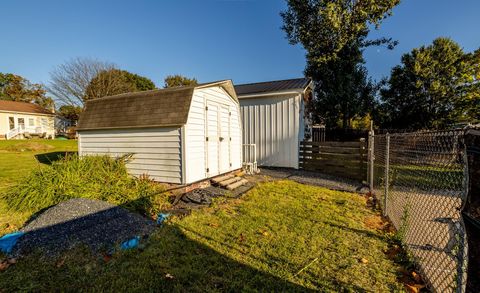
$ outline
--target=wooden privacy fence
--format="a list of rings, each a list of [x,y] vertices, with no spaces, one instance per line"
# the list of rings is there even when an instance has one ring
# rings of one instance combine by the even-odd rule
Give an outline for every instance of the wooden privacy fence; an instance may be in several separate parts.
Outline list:
[[[305,170],[316,171],[323,173],[362,181],[362,180],[366,180],[367,168],[367,148],[365,139],[361,139],[360,141],[348,142],[335,142],[331,141],[321,142],[310,142],[304,141],[300,142],[300,168]]]

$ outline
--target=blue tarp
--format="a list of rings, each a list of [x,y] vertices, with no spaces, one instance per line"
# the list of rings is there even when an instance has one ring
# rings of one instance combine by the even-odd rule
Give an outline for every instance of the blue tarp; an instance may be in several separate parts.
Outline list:
[[[121,243],[120,248],[123,250],[127,250],[135,248],[139,245],[140,240],[140,236],[135,236],[135,237]]]
[[[25,233],[23,232],[15,232],[13,233],[7,234],[1,237],[0,240],[0,251],[6,254],[9,254],[21,236],[22,237]]]
[[[159,213],[157,217],[157,221],[155,222],[159,225],[163,225],[161,224],[171,215],[167,213]]]

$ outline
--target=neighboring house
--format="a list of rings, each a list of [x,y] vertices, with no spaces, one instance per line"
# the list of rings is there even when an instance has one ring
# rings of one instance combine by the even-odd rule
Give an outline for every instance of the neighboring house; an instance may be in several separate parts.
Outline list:
[[[23,102],[0,100],[0,139],[16,139],[27,138],[35,136],[46,138],[55,138],[54,120],[55,114],[47,110],[36,104]]]
[[[305,138],[305,131],[309,132],[309,120],[305,113],[305,104],[312,99],[312,82],[306,78],[295,79],[238,85],[234,87],[240,102],[243,125],[243,144],[255,144],[257,165],[263,166],[299,168],[299,142]],[[252,151],[244,149],[244,157],[248,157]]]
[[[133,159],[126,164],[130,174],[137,176],[145,174],[156,181],[180,184],[188,184],[235,170],[240,169],[242,165],[240,106],[232,82],[227,80],[186,87],[182,87],[123,94],[88,101],[77,125],[80,155],[103,155],[120,156],[133,153]]]
[[[55,130],[57,134],[65,134],[67,131],[69,127],[71,127],[75,126],[75,122],[60,115],[57,115],[55,118]]]

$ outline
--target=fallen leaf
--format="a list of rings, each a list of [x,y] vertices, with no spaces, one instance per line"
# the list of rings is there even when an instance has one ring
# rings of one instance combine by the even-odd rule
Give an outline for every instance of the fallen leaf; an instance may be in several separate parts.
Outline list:
[[[417,288],[417,287],[413,285],[405,284],[405,287],[409,293],[416,293],[420,292],[420,288]]]
[[[109,262],[112,258],[112,256],[108,254],[104,254],[103,256],[103,260],[106,262]]]
[[[5,259],[4,261],[0,262],[0,271],[3,271],[7,269],[10,265]]]
[[[411,275],[413,279],[414,279],[416,283],[422,283],[422,279],[420,275],[413,271],[412,271]]]
[[[220,225],[217,223],[209,223],[208,225],[211,227],[218,228]]]
[[[239,237],[239,241],[242,242],[244,242],[246,238],[243,234],[242,232]]]
[[[368,262],[368,260],[364,258],[360,258],[359,261],[364,264],[367,264]]]
[[[167,279],[174,279],[174,276],[168,273],[165,275],[166,280]]]
[[[383,252],[386,254],[387,258],[391,259],[395,259],[398,255],[399,254],[401,253],[402,249],[397,245],[394,246],[390,248]]]
[[[63,258],[57,261],[56,263],[56,267],[59,268],[63,266],[66,258],[64,256]]]

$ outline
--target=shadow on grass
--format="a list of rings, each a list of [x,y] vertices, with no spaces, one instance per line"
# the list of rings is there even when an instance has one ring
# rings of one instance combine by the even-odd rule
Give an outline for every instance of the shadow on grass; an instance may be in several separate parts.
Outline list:
[[[202,244],[187,237],[180,228],[173,224],[168,224],[155,228],[153,222],[146,224],[148,232],[153,232],[147,240],[141,240],[145,247],[128,251],[119,251],[106,261],[102,253],[135,235],[140,235],[146,231],[139,226],[130,225],[119,218],[125,210],[119,206],[70,219],[64,215],[56,219],[48,226],[27,232],[18,243],[16,248],[30,237],[35,240],[23,251],[24,257],[13,266],[0,274],[0,287],[7,292],[29,289],[33,291],[55,291],[60,288],[67,291],[131,291],[201,292],[206,291],[268,291],[275,292],[282,291],[303,292],[311,290],[234,260]],[[54,255],[49,251],[60,247],[71,248],[73,242],[77,245],[71,250]],[[105,245],[92,247],[89,242],[103,240]],[[140,219],[140,223],[148,222],[148,220]]]
[[[368,237],[377,239],[383,241],[385,241],[385,236],[374,233],[366,229],[359,229],[348,227],[343,225],[339,225],[331,222],[326,221],[324,223],[332,227],[340,229],[351,232],[351,233],[360,234],[364,235]]]
[[[36,158],[38,162],[49,165],[56,161],[62,160],[63,159],[68,156],[76,155],[77,153],[78,152],[68,151],[57,151],[59,152],[54,152],[39,154],[35,155],[35,159]]]

